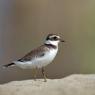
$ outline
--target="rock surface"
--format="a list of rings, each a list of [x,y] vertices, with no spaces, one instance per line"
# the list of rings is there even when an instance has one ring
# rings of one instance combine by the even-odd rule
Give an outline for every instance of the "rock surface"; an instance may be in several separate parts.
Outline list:
[[[73,75],[66,77],[62,79],[48,79],[47,82],[43,82],[43,79],[37,79],[36,81],[32,80],[16,81],[15,81],[1,85],[0,86],[0,95],[95,95],[95,76],[94,74],[92,75]]]

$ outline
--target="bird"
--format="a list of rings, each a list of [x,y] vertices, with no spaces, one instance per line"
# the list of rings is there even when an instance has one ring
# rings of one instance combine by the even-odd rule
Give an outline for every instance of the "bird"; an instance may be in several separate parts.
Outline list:
[[[43,76],[45,82],[47,81],[47,77],[45,72],[45,68],[48,64],[52,63],[52,62],[57,54],[58,52],[58,46],[60,42],[65,42],[59,35],[53,34],[48,34],[43,44],[41,45],[37,48],[35,48],[28,53],[26,55],[19,59],[15,61],[12,61],[11,63],[3,65],[4,68],[9,68],[7,67],[15,66],[19,67],[23,69],[36,69],[34,70],[38,69],[41,69],[41,72]],[[36,72],[35,74],[35,79],[36,77]]]

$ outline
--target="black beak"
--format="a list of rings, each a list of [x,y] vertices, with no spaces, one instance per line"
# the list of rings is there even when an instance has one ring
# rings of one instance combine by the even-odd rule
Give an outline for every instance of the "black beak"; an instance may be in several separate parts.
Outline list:
[[[60,39],[60,42],[66,42],[64,40]]]

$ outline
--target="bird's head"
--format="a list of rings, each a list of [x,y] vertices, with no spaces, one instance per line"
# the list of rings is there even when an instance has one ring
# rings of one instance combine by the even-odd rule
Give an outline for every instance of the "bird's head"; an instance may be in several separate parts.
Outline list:
[[[55,34],[48,34],[48,36],[46,38],[45,44],[51,44],[57,46],[58,46],[58,43],[61,42],[65,42],[65,41],[61,39],[61,37]]]

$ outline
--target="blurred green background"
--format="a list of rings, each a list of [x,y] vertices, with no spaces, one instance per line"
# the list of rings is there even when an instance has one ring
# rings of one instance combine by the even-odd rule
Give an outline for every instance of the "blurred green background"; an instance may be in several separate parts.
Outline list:
[[[60,49],[58,54],[54,61],[49,65],[46,68],[47,73],[49,78],[61,78],[68,75],[77,73],[88,74],[95,73],[95,0],[1,0],[0,3],[0,65],[6,64],[12,62],[10,61],[16,60],[20,57],[21,57],[32,49],[38,46],[43,43],[46,36],[50,33],[55,33],[61,35],[64,40],[66,40],[66,43],[62,44],[60,44]],[[23,70],[16,67],[5,69],[0,68],[0,83],[3,83],[14,80],[33,79],[33,71],[31,70]],[[41,78],[41,75],[39,71],[38,78]]]

